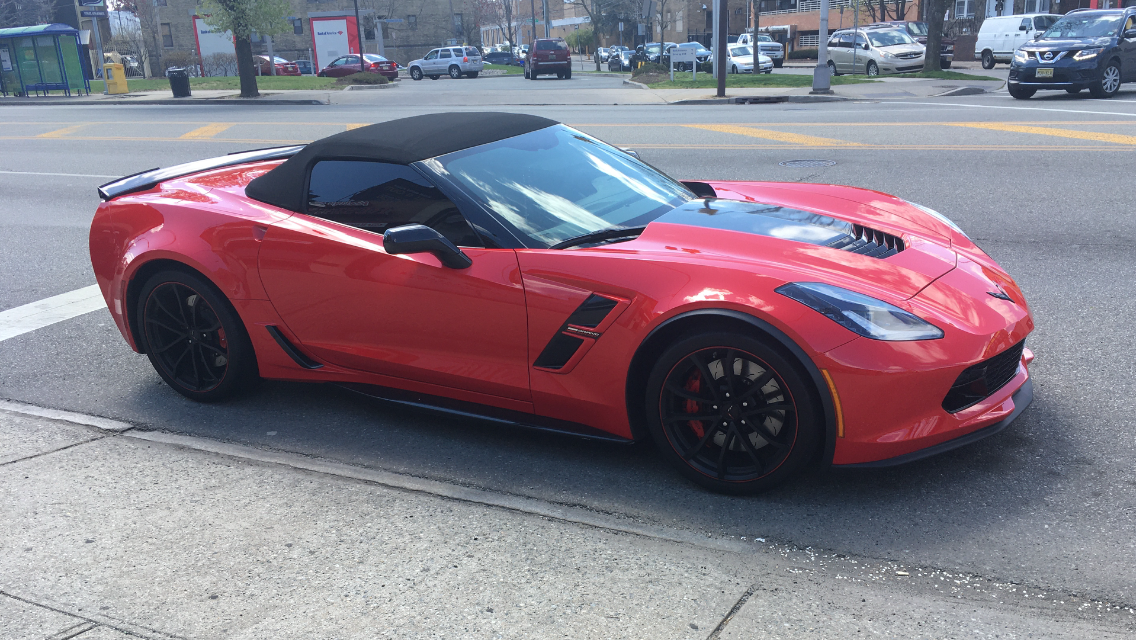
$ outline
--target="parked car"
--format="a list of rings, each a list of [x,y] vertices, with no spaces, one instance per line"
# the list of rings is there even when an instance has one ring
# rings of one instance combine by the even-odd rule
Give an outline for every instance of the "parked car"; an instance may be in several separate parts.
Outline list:
[[[609,59],[611,54],[611,50],[607,48],[601,47],[596,50],[593,56],[594,61],[598,64],[606,63]]]
[[[536,39],[528,57],[525,60],[525,78],[536,79],[539,75],[553,73],[560,79],[570,79],[572,74],[569,48],[563,38]]]
[[[302,59],[294,61],[294,63],[300,71],[301,75],[313,75],[316,73],[316,69],[311,61]]]
[[[1075,94],[1086,88],[1094,98],[1108,98],[1115,95],[1123,82],[1136,81],[1136,6],[1125,9],[1103,10],[1079,10],[1068,13],[1033,40],[1024,44],[1015,52],[1008,79],[1008,91],[1014,98],[1029,99],[1038,90],[1062,90]]]
[[[426,77],[435,80],[443,75],[447,75],[455,80],[463,77],[476,78],[483,69],[484,63],[479,51],[473,47],[452,46],[432,50],[422,58],[411,62],[407,65],[411,78],[417,81]]]
[[[727,45],[727,72],[732,74],[747,73],[753,73],[753,51],[749,45],[735,45]],[[772,60],[767,56],[759,53],[757,73],[770,74],[774,66]]]
[[[632,58],[636,55],[634,51],[625,48],[611,55],[608,62],[608,70],[618,72],[631,70],[632,66]]]
[[[662,63],[662,56],[664,45],[660,42],[650,42],[643,45],[643,54],[645,62],[652,63]]]
[[[1035,328],[1029,305],[1011,276],[941,213],[878,191],[835,185],[738,181],[677,181],[620,149],[554,121],[520,113],[453,112],[422,115],[357,128],[303,145],[245,152],[136,174],[102,185],[89,232],[92,270],[124,347],[145,355],[166,386],[147,385],[149,395],[178,393],[193,401],[218,401],[247,391],[261,378],[348,385],[352,390],[406,405],[624,442],[643,441],[684,476],[710,489],[740,494],[769,489],[812,463],[885,467],[971,444],[1012,424],[1033,400],[1028,337]],[[224,419],[241,408],[214,403],[208,413]],[[625,483],[640,471],[638,459],[619,474]],[[933,466],[944,470],[969,456],[952,456]],[[211,190],[213,197],[185,198],[188,192]],[[498,438],[505,457],[511,432]]]
[[[887,21],[866,25],[865,29],[886,28],[898,28],[904,30],[915,40],[926,47],[928,40],[928,28],[926,22],[916,21]],[[943,35],[940,42],[940,64],[942,69],[950,69],[954,55],[955,39]]]
[[[513,66],[523,66],[523,62],[507,51],[489,51],[483,57],[483,62],[487,64],[495,64]]]
[[[752,46],[756,42],[759,47],[759,53],[770,57],[775,67],[780,68],[784,65],[785,53],[784,45],[774,40],[769,35],[763,34],[757,34],[756,39],[752,33],[740,34],[736,44],[748,45]]]
[[[1035,35],[1042,33],[1063,16],[1053,14],[1022,14],[1018,15],[988,17],[984,20],[977,35],[974,56],[981,60],[983,69],[992,69],[997,62],[1011,63],[1016,50]]]
[[[359,57],[356,53],[338,57],[316,75],[323,77],[342,77],[361,72]],[[392,80],[398,77],[397,64],[380,55],[368,53],[363,56],[367,64],[366,71],[379,73]]]
[[[850,30],[841,30],[833,34],[828,44],[829,59],[828,64],[830,72],[834,75],[849,73],[862,73],[870,76],[917,71],[924,67],[925,47],[914,40],[905,30],[893,29],[863,29],[857,32]]]
[[[695,55],[698,64],[702,64],[713,60],[713,55],[711,51],[707,49],[699,42],[688,42],[674,45],[667,48],[662,57],[660,63],[669,68],[670,62],[670,51],[676,48],[692,48],[696,51]],[[689,63],[678,63],[675,68],[676,71],[687,71],[691,70]]]
[[[296,64],[281,57],[274,57],[277,76],[297,76],[302,74]],[[257,75],[265,76],[272,75],[270,64],[269,57],[264,55],[254,55],[253,59]]]

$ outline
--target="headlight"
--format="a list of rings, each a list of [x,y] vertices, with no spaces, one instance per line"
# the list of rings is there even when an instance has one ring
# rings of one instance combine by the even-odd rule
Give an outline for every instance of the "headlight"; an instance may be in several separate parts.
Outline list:
[[[969,236],[954,222],[946,216],[928,207],[912,202],[907,203],[930,215],[959,233],[969,239]]]
[[[1028,62],[1031,56],[1030,53],[1019,49],[1014,52],[1014,60],[1023,63]]]
[[[857,334],[871,339],[889,341],[905,341],[939,339],[944,335],[942,330],[910,313],[880,300],[835,286],[812,282],[786,284],[776,288],[776,292],[802,303]]]
[[[1089,48],[1080,51],[1073,56],[1073,59],[1079,61],[1091,59],[1095,57],[1103,51],[1103,48]]]
[[[885,58],[896,58],[896,56],[895,55],[891,53],[886,51],[882,51],[882,56]]]

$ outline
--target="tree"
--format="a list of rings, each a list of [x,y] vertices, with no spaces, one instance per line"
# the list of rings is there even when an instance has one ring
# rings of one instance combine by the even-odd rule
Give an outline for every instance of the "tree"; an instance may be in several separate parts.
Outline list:
[[[592,26],[592,50],[599,48],[597,39],[604,13],[618,12],[626,2],[607,0],[564,0],[564,4],[580,7],[587,15]],[[600,65],[599,56],[595,56],[596,71],[600,71]]]
[[[479,14],[483,23],[498,27],[511,48],[517,46],[515,17],[517,13],[514,6],[514,0],[474,0],[475,15]]]
[[[250,98],[259,96],[253,63],[251,48],[251,36],[253,32],[263,35],[274,35],[280,33],[288,26],[284,19],[292,10],[289,0],[203,0],[201,10],[204,21],[210,26],[222,31],[228,31],[233,34],[236,50],[238,74],[240,78],[241,97]]]
[[[55,4],[53,0],[0,0],[0,28],[27,26],[51,22],[51,19]]]
[[[924,71],[941,71],[941,41],[944,28],[944,16],[946,9],[946,0],[924,0],[928,35],[924,67]]]

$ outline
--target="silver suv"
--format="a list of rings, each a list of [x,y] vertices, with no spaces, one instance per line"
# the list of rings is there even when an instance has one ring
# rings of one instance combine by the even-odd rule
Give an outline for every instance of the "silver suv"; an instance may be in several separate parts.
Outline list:
[[[426,77],[435,80],[444,75],[448,75],[454,79],[460,79],[463,75],[470,78],[476,78],[483,69],[483,61],[479,50],[473,47],[452,46],[432,50],[422,58],[412,61],[407,65],[411,78],[416,81]]]

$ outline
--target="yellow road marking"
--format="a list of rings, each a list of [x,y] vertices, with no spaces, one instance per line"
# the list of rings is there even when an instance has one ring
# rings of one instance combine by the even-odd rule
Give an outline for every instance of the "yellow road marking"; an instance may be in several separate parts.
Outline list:
[[[369,126],[370,123],[347,123],[346,126],[346,130],[350,131],[351,130],[357,129],[362,127]]]
[[[711,131],[772,140],[806,146],[864,146],[859,143],[793,133],[733,125],[697,124],[689,124],[683,126]]]
[[[179,139],[210,139],[232,127],[236,123],[213,123],[193,130],[182,135]]]
[[[60,138],[65,137],[81,129],[87,125],[83,124],[79,124],[40,134],[35,137],[46,138]]]
[[[992,123],[945,123],[955,126],[1007,132],[1036,134],[1067,138],[1128,145],[1136,145],[1136,136],[1052,128]]]

